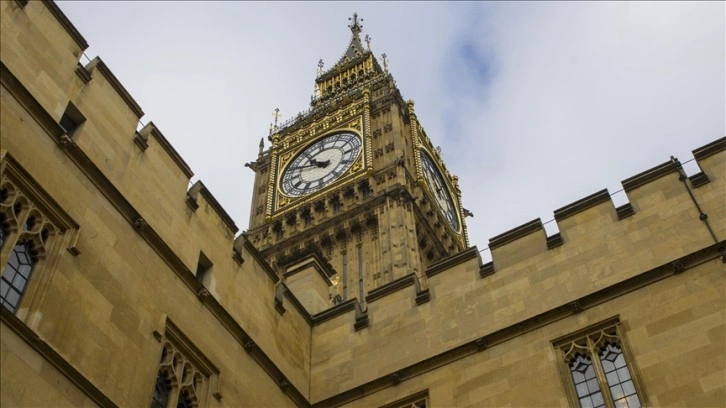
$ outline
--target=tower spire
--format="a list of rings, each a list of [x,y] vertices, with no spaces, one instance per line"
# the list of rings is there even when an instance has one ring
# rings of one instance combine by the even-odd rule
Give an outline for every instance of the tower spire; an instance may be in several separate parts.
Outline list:
[[[359,35],[362,30],[362,25],[360,24],[363,20],[362,18],[359,20],[357,12],[354,12],[353,17],[349,18],[350,19],[348,20],[352,22],[347,26],[351,29],[351,31],[355,36]]]

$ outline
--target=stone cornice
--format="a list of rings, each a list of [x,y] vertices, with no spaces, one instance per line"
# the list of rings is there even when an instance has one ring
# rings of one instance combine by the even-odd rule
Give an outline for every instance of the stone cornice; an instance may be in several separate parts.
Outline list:
[[[335,317],[346,313],[350,311],[354,310],[356,301],[357,303],[358,301],[355,297],[344,302],[334,306],[330,308],[320,312],[312,316],[312,325],[314,326],[322,323]]]
[[[177,165],[187,178],[191,178],[194,174],[188,164],[183,159],[180,154],[176,151],[170,143],[154,123],[151,121],[144,126],[139,133],[143,135],[149,135],[153,136],[162,148]]]
[[[603,189],[591,195],[574,202],[570,204],[555,210],[554,215],[555,220],[558,222],[574,215],[611,199],[607,189]]]
[[[238,232],[239,229],[231,218],[221,205],[207,188],[201,180],[196,182],[194,186],[190,189],[189,193],[193,198],[198,191],[215,211],[222,220],[227,227],[234,233]]]
[[[95,57],[86,67],[87,70],[92,73],[96,67],[124,101],[131,110],[139,119],[144,116],[144,112],[135,100],[102,60],[100,57]]]
[[[677,170],[672,162],[668,161],[624,180],[621,182],[626,193],[629,192],[637,188],[660,178]]]
[[[395,292],[399,290],[409,286],[414,285],[414,277],[413,272],[409,274],[392,281],[373,290],[368,293],[365,298],[366,302],[372,302],[380,298]]]
[[[489,248],[493,250],[506,244],[512,242],[539,230],[543,230],[543,226],[541,220],[538,218],[514,228],[501,234],[489,239]]]
[[[694,158],[698,161],[702,160],[712,155],[720,152],[726,150],[726,136],[716,140],[692,151]]]
[[[85,39],[66,16],[58,6],[55,1],[49,0],[43,0],[43,3],[51,13],[81,49],[82,52],[87,49],[89,45]]]
[[[447,257],[436,263],[429,266],[426,270],[427,277],[431,277],[436,275],[455,266],[475,258],[479,258],[479,252],[476,246],[472,246],[465,250],[451,256]],[[479,265],[481,268],[481,260],[479,260]]]

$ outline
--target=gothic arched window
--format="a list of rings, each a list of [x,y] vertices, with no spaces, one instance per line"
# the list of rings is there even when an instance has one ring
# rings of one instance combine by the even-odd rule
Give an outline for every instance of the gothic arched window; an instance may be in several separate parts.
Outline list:
[[[53,273],[53,265],[61,254],[59,248],[70,243],[68,249],[74,256],[80,252],[73,245],[78,236],[78,226],[9,154],[5,154],[0,165],[0,253],[0,305],[13,313],[33,307],[33,300],[49,287],[42,282],[49,282]]]
[[[165,334],[158,337],[162,345],[161,356],[157,370],[157,375],[151,400],[151,408],[198,408],[208,405],[209,395],[221,401],[221,395],[219,391],[219,371],[179,330],[168,318]]]
[[[643,403],[644,393],[634,376],[634,364],[626,357],[625,345],[618,319],[615,318],[554,341],[555,347],[559,349],[568,369],[561,371],[572,405],[587,408],[596,408],[610,406],[629,408],[641,407]]]

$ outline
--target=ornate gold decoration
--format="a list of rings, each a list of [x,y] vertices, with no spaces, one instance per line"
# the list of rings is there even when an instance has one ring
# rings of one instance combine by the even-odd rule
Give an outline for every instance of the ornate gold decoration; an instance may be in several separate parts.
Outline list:
[[[290,201],[287,197],[280,194],[278,195],[279,199],[279,207],[283,207],[287,205]]]

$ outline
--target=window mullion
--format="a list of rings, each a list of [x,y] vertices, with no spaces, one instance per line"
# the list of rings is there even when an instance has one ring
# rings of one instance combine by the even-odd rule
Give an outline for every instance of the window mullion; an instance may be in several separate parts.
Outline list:
[[[592,338],[588,336],[587,340],[588,344],[588,348],[590,352],[592,359],[592,363],[595,369],[596,376],[598,381],[605,404],[607,408],[615,408],[615,407],[607,380],[599,357],[599,353],[593,342]]]
[[[180,386],[179,381],[173,383],[171,389],[167,406],[169,408],[173,408],[177,407],[180,391]]]

